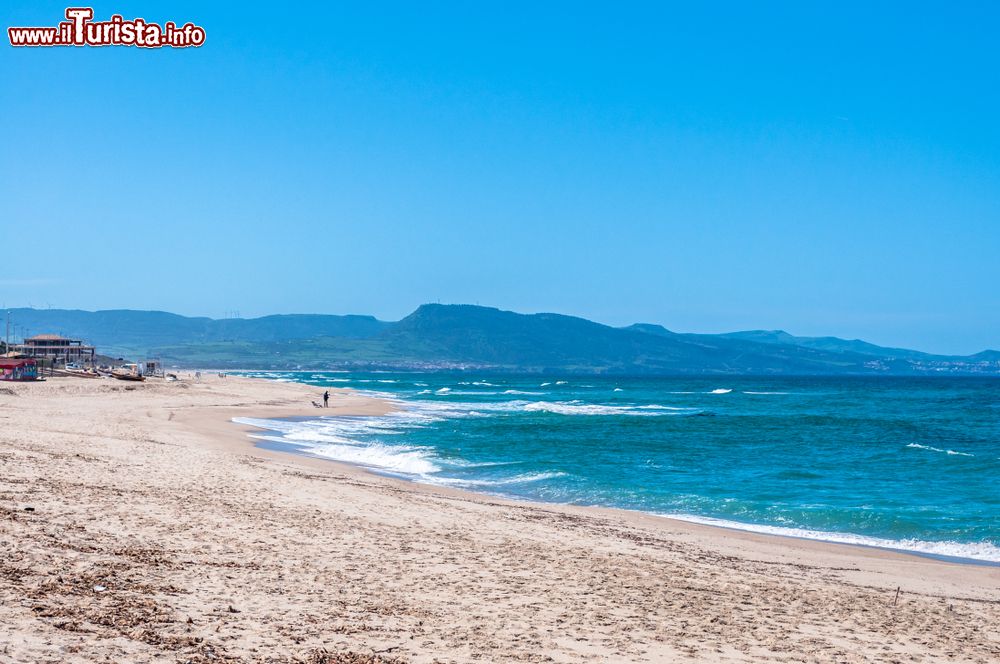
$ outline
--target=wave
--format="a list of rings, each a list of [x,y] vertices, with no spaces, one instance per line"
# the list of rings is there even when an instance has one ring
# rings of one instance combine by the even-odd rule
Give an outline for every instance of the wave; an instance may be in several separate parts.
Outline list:
[[[821,531],[791,527],[751,524],[708,517],[672,513],[656,515],[663,517],[700,524],[772,535],[776,535],[844,544],[866,546],[936,556],[991,562],[1000,562],[1000,547],[991,542],[981,542],[967,543],[952,541],[935,541],[911,539],[896,540],[845,533]]]
[[[314,456],[380,470],[388,471],[413,476],[420,476],[440,472],[442,469],[428,448],[386,445],[381,443],[367,443],[363,444],[347,439],[338,439],[332,436],[310,436],[304,433],[291,433],[280,436],[261,434],[250,434],[252,439],[288,444],[298,444],[302,451]]]
[[[448,465],[451,466],[463,468],[476,468],[491,467],[513,465],[519,465],[526,462],[522,461],[506,461],[484,462],[476,462],[453,458],[448,460]]]
[[[421,478],[416,481],[444,486],[463,487],[489,487],[531,483],[566,476],[566,473],[559,471],[528,473],[507,478],[493,479],[469,479],[451,478],[438,476]]]
[[[416,479],[441,472],[449,462],[434,455],[434,448],[402,444],[388,444],[382,440],[365,440],[366,435],[381,438],[401,434],[408,429],[420,426],[440,418],[422,413],[405,413],[400,416],[392,413],[384,416],[366,417],[335,416],[303,421],[233,418],[234,422],[266,430],[273,433],[250,434],[252,439],[292,445],[302,452],[319,457],[403,475]]]
[[[942,453],[955,456],[961,456],[974,457],[975,455],[971,453],[964,452],[948,449],[944,449],[916,443],[909,443],[905,447],[920,449]]]
[[[652,404],[650,405],[646,405],[638,406],[634,407],[641,410],[659,410],[682,411],[692,411],[697,409],[686,407],[665,406],[665,405]]]
[[[512,395],[544,395],[546,392],[524,391],[514,389],[510,389],[503,392],[501,394]]]
[[[271,433],[255,433],[250,435],[251,439],[295,446],[301,452],[316,457],[352,464],[391,474],[396,474],[416,482],[455,487],[482,488],[527,484],[565,476],[562,471],[547,471],[492,478],[463,478],[446,476],[448,470],[460,472],[480,468],[520,465],[521,461],[474,461],[438,457],[432,447],[401,444],[395,445],[378,440],[363,440],[365,435],[390,435],[438,419],[445,408],[434,414],[412,412],[371,417],[332,416],[311,420],[276,420],[249,418],[233,418],[234,422],[266,430]],[[462,411],[461,415],[471,415],[474,411]]]
[[[488,417],[503,413],[542,412],[564,415],[614,415],[637,416],[689,415],[706,414],[705,410],[694,407],[681,407],[657,404],[635,405],[589,404],[579,400],[565,401],[538,401],[522,400],[471,402],[455,401],[422,400],[414,399],[394,402],[402,409],[389,415],[401,419],[408,417],[423,419],[425,423],[431,419],[443,419],[463,417]],[[450,391],[448,395],[481,395],[487,393],[475,392]],[[504,393],[523,395],[536,393],[512,390]],[[429,390],[425,390],[416,396],[430,394]]]
[[[439,389],[434,393],[441,395],[447,394],[451,392],[451,388],[445,387],[443,387]]]
[[[310,453],[316,456],[353,464],[418,476],[441,472],[441,467],[435,464],[432,455],[425,451],[374,443],[361,446],[352,444],[342,445],[333,445],[327,444],[310,448]]]
[[[593,404],[583,404],[578,401],[568,402],[555,402],[540,401],[525,403],[520,410],[528,412],[545,412],[564,415],[618,415],[649,416],[666,415],[697,412],[698,409],[654,405],[642,406],[628,406]]]
[[[718,388],[710,391],[709,394],[726,394],[732,392],[732,389],[728,388]]]
[[[786,395],[791,394],[787,392],[771,391],[743,391],[743,394],[752,395]]]
[[[503,413],[544,412],[563,415],[613,415],[636,416],[690,415],[705,414],[703,409],[692,407],[682,407],[656,404],[634,405],[588,404],[579,400],[565,401],[538,401],[522,400],[471,402],[456,401],[420,400],[415,399],[396,402],[402,410],[391,415],[401,419],[406,417],[442,419],[462,417],[488,417]],[[448,395],[459,395],[463,394],[480,395],[485,393],[453,391]]]
[[[479,403],[467,402],[434,400],[430,401],[422,400],[408,400],[394,402],[399,406],[400,410],[390,414],[396,422],[414,421],[425,424],[431,421],[472,416],[480,416],[485,412],[516,411],[524,401],[495,402],[483,402]]]

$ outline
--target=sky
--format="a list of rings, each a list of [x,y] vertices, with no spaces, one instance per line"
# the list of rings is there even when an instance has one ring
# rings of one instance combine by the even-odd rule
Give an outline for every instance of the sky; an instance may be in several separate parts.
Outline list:
[[[799,335],[833,335],[936,352],[969,353],[1000,345],[1000,6],[993,3],[743,2],[721,3],[232,3],[115,1],[93,5],[98,21],[112,14],[203,26],[208,37],[200,49],[20,48],[0,44],[0,231],[4,237],[0,305],[91,309],[136,308],[217,317],[296,313],[364,313],[395,321],[425,302],[476,303],[528,313],[546,311],[578,315],[612,325],[648,322],[686,333],[780,328]],[[57,25],[66,4],[6,0],[0,8],[2,27]]]

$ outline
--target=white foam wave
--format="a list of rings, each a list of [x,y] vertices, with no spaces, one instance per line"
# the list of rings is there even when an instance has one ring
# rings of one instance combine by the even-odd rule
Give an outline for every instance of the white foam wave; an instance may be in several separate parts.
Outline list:
[[[402,448],[375,443],[361,446],[351,444],[345,445],[323,445],[314,447],[309,451],[314,455],[348,463],[412,475],[425,475],[438,472],[442,469],[433,462],[431,455],[425,451]]]
[[[523,391],[514,389],[505,390],[502,394],[511,395],[544,395],[546,392],[527,391]]]
[[[726,394],[732,392],[732,389],[726,388],[718,388],[710,391],[709,394]]]
[[[424,404],[421,410],[399,411],[382,416],[370,417],[333,416],[310,420],[275,420],[251,418],[234,418],[234,422],[263,429],[268,432],[251,434],[252,439],[293,445],[313,456],[356,465],[404,476],[414,481],[447,486],[474,488],[524,484],[563,476],[562,472],[525,473],[509,477],[461,479],[441,475],[449,469],[469,469],[520,464],[518,461],[473,461],[439,458],[432,447],[386,444],[382,436],[404,433],[405,429],[422,426],[445,417],[476,416],[476,411],[464,408],[467,404],[416,402]]]
[[[380,436],[398,434],[415,425],[414,418],[409,417],[396,419],[389,415],[380,417],[330,417],[306,421],[266,420],[250,418],[234,418],[234,422],[245,424],[278,433],[282,435],[252,434],[251,438],[299,446],[305,452],[315,456],[381,470],[413,476],[419,476],[440,472],[442,467],[430,448],[405,445],[390,445],[376,441],[364,442],[357,440],[357,436],[376,434]]]
[[[768,391],[744,391],[743,394],[752,395],[788,395],[788,392]]]
[[[974,457],[975,455],[971,453],[964,452],[948,449],[944,449],[916,443],[910,443],[905,446],[911,448],[920,449],[942,453],[955,456],[961,456]]]
[[[617,387],[612,391],[616,392],[620,392],[625,391],[621,388]]]
[[[326,431],[311,429],[302,429],[289,431],[283,434],[282,440],[297,443],[340,444],[353,444],[352,440],[341,435],[334,431]]]
[[[657,514],[663,517],[695,523],[765,534],[801,538],[836,543],[866,546],[930,555],[994,562],[1000,562],[1000,547],[991,542],[966,543],[951,541],[932,541],[912,539],[897,540],[844,533],[820,531],[790,527],[750,524],[714,518],[682,514]]]
[[[568,384],[568,381],[556,381],[556,385],[564,385]]]
[[[482,415],[482,412],[511,412],[519,410],[520,406],[527,402],[522,401],[490,402],[474,403],[470,402],[409,400],[400,403],[400,407],[405,409],[392,414],[400,422],[408,419],[423,420],[437,420],[441,419]]]
[[[697,410],[692,408],[686,407],[678,407],[661,405],[655,404],[648,405],[636,406],[637,409],[644,410],[660,410],[683,411],[690,411]]]
[[[507,461],[485,462],[475,462],[452,458],[448,460],[448,465],[451,466],[465,468],[477,468],[501,466],[512,465],[518,465],[524,462],[520,461]]]
[[[531,483],[564,476],[567,474],[556,471],[554,472],[528,473],[500,479],[470,479],[448,478],[439,476],[422,478],[418,481],[446,486],[463,487],[492,487]]]
[[[583,404],[578,401],[566,402],[557,402],[540,401],[526,403],[521,407],[524,412],[546,412],[565,415],[617,415],[650,416],[678,414],[682,412],[693,412],[697,409],[679,408],[655,405],[649,406],[628,406],[593,404]]]
[[[447,394],[451,392],[451,388],[445,387],[443,387],[439,389],[434,393],[441,395]]]

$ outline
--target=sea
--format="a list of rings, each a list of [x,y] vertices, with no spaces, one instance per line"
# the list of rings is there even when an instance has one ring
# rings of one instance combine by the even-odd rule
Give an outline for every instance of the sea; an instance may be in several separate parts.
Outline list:
[[[879,547],[979,563],[1000,563],[1000,379],[939,377],[619,377],[413,373],[277,372],[242,372],[247,375],[316,386],[317,401],[325,388],[350,388],[394,402],[398,411],[378,417],[317,416],[286,420],[238,419],[257,427],[256,444],[353,464],[411,481],[534,501],[620,508],[689,521],[770,534]]]

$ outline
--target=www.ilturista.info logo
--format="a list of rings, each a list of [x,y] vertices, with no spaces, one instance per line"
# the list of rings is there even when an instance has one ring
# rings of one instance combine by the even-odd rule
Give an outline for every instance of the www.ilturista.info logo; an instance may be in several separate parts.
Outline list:
[[[189,22],[179,27],[173,22],[167,22],[162,26],[155,23],[148,23],[142,18],[126,20],[120,15],[112,15],[109,21],[93,22],[94,10],[88,7],[72,7],[65,10],[66,20],[53,27],[9,27],[7,31],[11,45],[17,47],[88,46],[133,46],[147,48],[172,47],[177,48],[198,47],[205,43],[206,34],[204,29]]]

